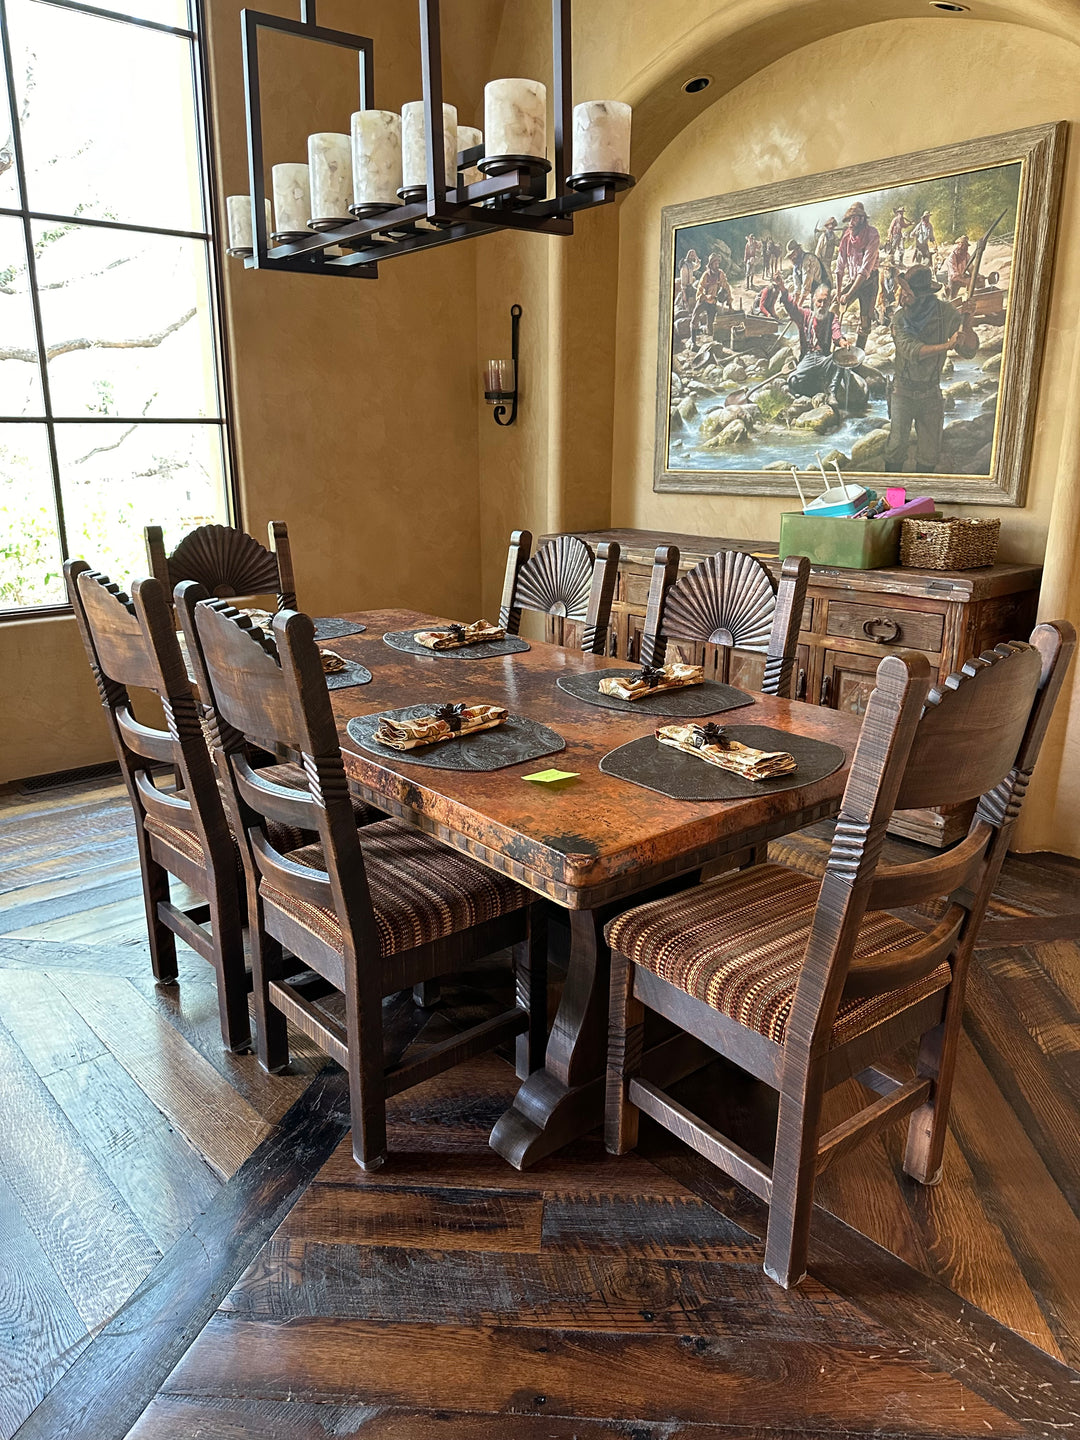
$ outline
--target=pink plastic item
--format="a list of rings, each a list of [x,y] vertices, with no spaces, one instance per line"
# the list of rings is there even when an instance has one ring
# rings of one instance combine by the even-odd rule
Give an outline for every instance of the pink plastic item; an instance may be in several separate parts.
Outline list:
[[[918,497],[911,500],[907,500],[883,512],[881,518],[909,517],[934,513],[935,503],[931,497]],[[891,503],[891,496],[894,491],[889,491],[886,498]],[[900,490],[901,496],[906,492]]]

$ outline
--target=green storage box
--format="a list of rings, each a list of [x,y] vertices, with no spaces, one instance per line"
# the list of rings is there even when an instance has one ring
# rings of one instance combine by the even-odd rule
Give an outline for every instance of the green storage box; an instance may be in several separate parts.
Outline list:
[[[872,569],[895,566],[898,562],[902,517],[873,519],[806,515],[801,512],[786,512],[781,515],[779,553],[781,561],[791,555],[808,557],[812,565],[856,569]]]

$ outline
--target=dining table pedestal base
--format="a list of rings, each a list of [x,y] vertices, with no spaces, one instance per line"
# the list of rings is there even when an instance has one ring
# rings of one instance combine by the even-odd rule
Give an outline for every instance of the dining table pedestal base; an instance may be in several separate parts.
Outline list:
[[[498,1120],[488,1141],[492,1148],[518,1170],[523,1170],[604,1123],[610,968],[610,952],[603,935],[603,926],[629,904],[655,899],[689,883],[690,876],[682,876],[638,896],[595,910],[570,911],[571,951],[566,983],[548,1042],[546,1064],[523,1083],[509,1109]],[[642,1071],[656,1084],[670,1084],[709,1063],[714,1056],[704,1045],[680,1031],[645,1052]]]

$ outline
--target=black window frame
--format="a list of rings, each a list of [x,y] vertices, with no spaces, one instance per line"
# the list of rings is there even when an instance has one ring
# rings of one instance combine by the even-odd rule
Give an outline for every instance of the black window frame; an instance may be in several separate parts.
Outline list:
[[[16,84],[6,0],[0,0],[0,52],[11,123],[12,143],[19,207],[0,205],[0,216],[21,220],[43,408],[37,416],[0,416],[0,425],[27,424],[45,427],[61,558],[69,558],[55,427],[68,424],[215,425],[221,428],[225,501],[230,524],[241,524],[232,411],[232,393],[223,287],[223,253],[217,218],[220,212],[212,143],[212,112],[208,78],[210,71],[203,0],[187,0],[188,27],[180,27],[73,0],[33,0],[39,4],[188,39],[191,62],[198,166],[208,230],[194,231],[35,211],[29,205]],[[191,417],[58,416],[53,413],[32,229],[35,222],[59,223],[195,240],[206,243],[211,339],[219,402],[219,415]],[[69,603],[0,608],[0,624],[72,614]]]

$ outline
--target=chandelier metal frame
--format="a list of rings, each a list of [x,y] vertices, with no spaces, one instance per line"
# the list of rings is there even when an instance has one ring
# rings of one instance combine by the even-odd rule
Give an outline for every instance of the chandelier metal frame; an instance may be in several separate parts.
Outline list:
[[[318,25],[315,0],[302,0],[299,21],[245,8],[241,13],[250,192],[253,202],[253,253],[244,259],[247,268],[376,279],[379,261],[505,229],[557,235],[572,234],[574,212],[613,202],[617,193],[635,182],[630,175],[568,176],[566,158],[572,127],[571,0],[552,0],[552,34],[554,125],[554,196],[546,197],[548,165],[542,168],[522,158],[520,165],[467,186],[447,187],[443,164],[443,90],[440,0],[419,0],[422,78],[427,161],[426,197],[290,243],[270,245],[265,210],[265,187],[258,43],[260,31],[267,30],[354,50],[359,56],[359,108],[373,108],[374,50],[372,39]],[[458,153],[458,170],[474,165],[484,154],[481,146]]]

